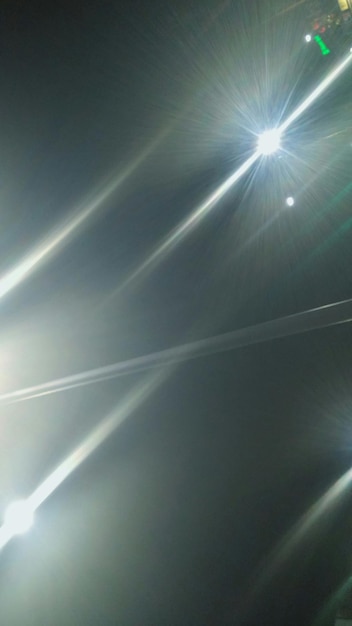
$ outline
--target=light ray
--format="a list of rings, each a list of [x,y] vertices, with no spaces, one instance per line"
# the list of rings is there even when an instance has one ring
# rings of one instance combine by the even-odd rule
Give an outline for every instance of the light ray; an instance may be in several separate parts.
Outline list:
[[[299,0],[290,5],[286,8],[275,14],[272,19],[273,19],[282,15],[297,8],[299,6],[305,3],[307,1],[305,0]]]
[[[310,533],[316,528],[319,522],[329,514],[346,493],[352,482],[352,469],[349,469],[320,497],[298,521],[278,544],[274,549],[270,555],[265,558],[264,565],[254,581],[251,582],[251,588],[248,594],[248,602],[251,603],[256,595],[262,592],[266,586],[284,563],[288,560],[295,550],[302,542],[308,538]]]
[[[239,180],[263,154],[267,153],[259,143],[259,148],[227,179],[198,207],[194,209],[190,216],[180,223],[156,248],[139,267],[130,274],[125,281],[107,297],[103,304],[105,306],[110,300],[114,298],[127,286],[146,271],[150,269],[178,244],[182,239],[190,233],[193,229]],[[277,136],[281,139],[284,133],[318,98],[340,75],[344,70],[352,61],[352,52],[343,61],[332,70],[328,74],[311,93],[287,118],[276,130]]]
[[[134,280],[148,269],[152,268],[154,264],[174,248],[180,241],[183,238],[190,233],[209,212],[251,167],[261,155],[259,151],[257,151],[251,156],[230,176],[212,193],[208,197],[200,206],[193,210],[191,214],[172,231],[167,237],[133,273],[111,294],[108,300],[116,296],[118,292],[126,287]]]
[[[339,76],[343,71],[352,61],[352,54],[350,53],[347,57],[328,74],[302,103],[295,109],[281,125],[279,129],[282,133],[310,107],[317,99]]]
[[[240,346],[249,345],[278,337],[283,337],[330,325],[352,321],[352,299],[283,318],[223,335],[185,345],[146,357],[155,365],[164,365],[156,373],[130,392],[124,402],[107,416],[83,441],[20,505],[33,514],[44,501],[151,395],[170,373],[172,368],[178,361],[197,356],[232,349]],[[260,578],[260,586],[282,562],[297,544],[347,489],[352,479],[352,468],[335,483],[301,520],[273,554],[270,567],[265,570],[265,576]],[[19,530],[5,522],[0,529],[0,548],[4,547]],[[155,363],[155,355],[165,357],[162,362]],[[121,372],[121,363],[109,368],[120,367]],[[8,401],[12,394],[6,394]],[[17,399],[20,392],[15,392]],[[83,377],[87,374],[77,375]]]
[[[116,176],[109,182],[104,185],[101,190],[94,192],[89,200],[74,210],[72,215],[68,218],[38,245],[21,260],[14,268],[10,270],[0,278],[0,298],[4,296],[11,291],[36,270],[39,268],[41,262],[50,258],[53,254],[58,252],[63,246],[68,244],[73,235],[77,235],[79,228],[97,211],[142,163],[168,133],[170,129],[165,129],[134,159],[131,162],[120,174]]]
[[[135,374],[154,368],[161,368],[211,354],[220,353],[285,337],[352,321],[352,299],[334,303],[255,325],[239,329],[231,332],[192,342],[149,354],[51,381],[0,395],[0,405],[11,404],[107,380],[125,375]]]
[[[75,449],[67,458],[62,461],[58,466],[32,493],[26,500],[21,501],[21,506],[33,514],[48,497],[102,444],[106,441],[111,434],[144,402],[161,383],[169,373],[165,370],[149,377],[144,383],[137,386],[130,392],[124,402],[114,409]],[[4,523],[0,528],[0,549],[4,547],[20,530],[6,519]]]

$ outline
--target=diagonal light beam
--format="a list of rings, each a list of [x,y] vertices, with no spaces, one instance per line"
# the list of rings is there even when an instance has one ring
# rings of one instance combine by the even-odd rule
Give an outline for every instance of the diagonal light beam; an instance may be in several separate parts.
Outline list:
[[[255,601],[258,595],[264,592],[267,586],[278,573],[280,569],[293,555],[303,542],[308,540],[311,533],[315,530],[319,523],[328,516],[348,493],[351,488],[352,480],[352,469],[350,468],[326,490],[324,494],[307,510],[278,543],[269,555],[266,556],[262,564],[250,583],[250,589],[244,601],[244,610]]]
[[[164,365],[151,375],[141,384],[133,389],[122,404],[110,413],[84,440],[33,492],[24,503],[30,512],[36,511],[45,500],[136,410],[160,385],[170,373],[177,362],[190,358],[246,345],[250,345],[278,337],[283,337],[333,325],[352,321],[352,299],[275,320],[223,335],[185,345],[147,357],[146,366]],[[279,562],[283,558],[293,542],[297,542],[315,521],[346,487],[350,483],[352,471],[351,469],[326,495],[299,525],[290,539],[285,541],[283,551],[279,552]],[[16,533],[5,522],[0,529],[0,549],[4,547]],[[26,399],[21,391],[13,394],[17,399]],[[83,375],[77,375],[83,378],[79,384],[87,384]],[[116,365],[115,375],[121,364]],[[12,394],[7,394],[8,401]],[[22,393],[22,398],[17,397]],[[112,377],[112,370],[109,377]]]
[[[152,268],[155,264],[168,254],[182,239],[190,233],[193,229],[240,179],[264,153],[257,149],[235,172],[231,175],[198,207],[193,210],[189,217],[182,221],[151,253],[148,257],[137,269],[133,271],[121,285],[111,293],[104,303],[106,305],[108,301],[112,299],[123,289],[147,270]],[[313,91],[288,117],[277,130],[280,136],[296,121],[341,74],[352,61],[352,54],[350,53],[345,59],[332,70],[329,73]]]
[[[43,261],[48,259],[69,243],[70,239],[79,232],[79,228],[91,218],[123,183],[128,179],[147,158],[168,133],[170,129],[166,128],[159,133],[120,173],[104,184],[100,190],[95,190],[87,200],[73,210],[71,216],[54,229],[51,234],[44,238],[35,248],[22,258],[16,266],[0,277],[0,299],[11,291],[38,269]]]
[[[49,474],[24,502],[26,508],[33,513],[37,510],[42,503],[111,435],[128,417],[139,408],[142,404],[156,389],[166,377],[167,373],[165,370],[148,377],[144,383],[134,387],[123,402],[102,420],[100,424],[83,440],[67,458],[62,461],[54,471]],[[5,522],[0,528],[0,550],[16,535],[12,527]]]
[[[280,127],[280,131],[283,132],[311,106],[317,99],[340,75],[351,62],[352,60],[352,54],[350,53],[344,60],[331,71],[311,93],[287,118]]]
[[[83,206],[75,210],[72,217],[65,222],[40,244],[20,261],[15,267],[0,278],[0,299],[17,286],[38,268],[43,260],[48,258],[58,251],[97,210],[146,158],[163,138],[167,131],[162,131],[156,139],[147,146],[135,160],[130,163],[120,175],[115,178]],[[167,237],[151,254],[144,263],[131,274],[118,290],[126,286],[164,256],[184,237],[195,227],[198,223],[223,197],[229,190],[250,168],[261,155],[257,150],[198,207],[178,226]],[[283,123],[279,128],[282,133],[331,85],[344,70],[351,61],[352,55],[350,54],[336,67],[330,72],[316,88],[295,110]]]
[[[90,454],[108,438],[112,433],[150,394],[165,376],[167,370],[163,370],[129,395],[124,405],[117,411],[108,416],[37,488],[27,500],[28,507],[35,511]],[[270,322],[240,331],[235,331],[233,339],[237,345],[249,345],[277,337],[281,337],[331,325],[352,321],[351,300],[337,303]],[[249,169],[261,155],[258,150],[237,170],[199,207],[185,220],[133,275],[135,277],[148,267],[181,239],[227,192]],[[38,265],[41,260],[61,244],[96,208],[94,204],[79,214],[49,242],[27,258],[16,268],[0,281],[0,297],[18,284]],[[352,54],[343,60],[297,108],[280,127],[281,132],[287,129],[336,79],[352,60]],[[234,349],[233,343],[229,348],[227,335],[194,342],[197,351],[192,353],[192,357],[223,350]],[[300,527],[294,538],[317,516],[336,492],[335,486],[317,509]],[[172,355],[172,362],[184,360],[187,354],[190,359],[190,344],[174,348],[176,353]],[[0,548],[4,547],[13,536],[11,529],[5,523],[0,529]],[[341,480],[337,492],[341,491],[350,481],[351,474],[347,473]],[[342,308],[343,315],[335,319],[334,314],[337,307]],[[22,391],[13,393],[16,400],[25,399]],[[312,320],[318,313],[323,313],[324,321],[318,319]],[[4,394],[0,400],[11,400],[11,394]],[[240,334],[247,331],[246,344]],[[170,363],[170,351],[164,351],[163,358],[166,352]],[[155,355],[151,355],[154,367]],[[287,322],[291,329],[288,333]],[[292,321],[297,323],[292,328]],[[112,371],[109,376],[104,377],[112,377]]]
[[[352,299],[334,303],[255,325],[242,328],[230,332],[172,347],[167,349],[87,371],[11,392],[0,394],[0,405],[6,405],[52,394],[102,381],[142,372],[147,370],[162,368],[205,356],[237,349],[290,336],[345,323],[352,322]]]
[[[195,209],[193,210],[191,214],[178,225],[167,237],[150,255],[120,286],[117,290],[117,292],[129,285],[135,279],[147,270],[152,268],[156,262],[160,260],[176,246],[183,238],[189,234],[210,211],[251,167],[260,156],[260,152],[256,151],[253,155],[249,157],[246,161]],[[114,297],[117,293],[115,292],[109,297]]]

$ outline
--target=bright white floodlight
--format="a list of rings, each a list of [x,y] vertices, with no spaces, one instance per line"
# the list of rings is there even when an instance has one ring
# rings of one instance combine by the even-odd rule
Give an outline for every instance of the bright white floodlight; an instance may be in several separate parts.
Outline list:
[[[309,34],[306,34],[305,36],[305,40],[307,43],[311,42],[312,38],[313,37]]]
[[[257,147],[258,151],[261,155],[269,155],[275,152],[280,148],[281,142],[281,130],[278,128],[273,128],[275,129],[268,130],[259,135]]]
[[[27,500],[18,500],[9,505],[5,513],[4,521],[4,525],[12,535],[18,535],[27,532],[32,525],[34,520],[34,514],[33,509]]]
[[[287,206],[292,207],[295,203],[294,198],[291,196],[290,196],[286,198],[286,202]]]

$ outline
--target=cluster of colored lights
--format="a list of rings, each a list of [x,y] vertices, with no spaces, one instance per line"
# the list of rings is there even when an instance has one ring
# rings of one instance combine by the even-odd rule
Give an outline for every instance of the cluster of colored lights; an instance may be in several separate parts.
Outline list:
[[[322,35],[328,31],[334,32],[341,26],[343,19],[341,16],[334,13],[332,13],[315,20],[312,25],[312,34],[305,35],[305,40],[308,42],[312,40],[312,36],[314,33],[314,39],[318,45],[321,51],[322,55],[328,55],[330,52],[330,50],[320,35]]]
[[[321,51],[322,55],[328,55],[330,52],[330,50],[323,40],[320,36],[321,35],[316,35],[315,34],[314,39],[318,45]],[[306,34],[308,35],[305,35],[305,40],[308,44],[312,39],[312,37],[310,34]]]

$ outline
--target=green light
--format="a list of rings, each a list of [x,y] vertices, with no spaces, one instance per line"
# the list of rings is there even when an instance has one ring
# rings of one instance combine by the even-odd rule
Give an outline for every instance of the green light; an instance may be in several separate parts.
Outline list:
[[[317,36],[314,36],[314,40],[316,41],[320,48],[322,55],[326,55],[330,53],[330,49],[327,47],[325,43],[319,35],[315,35]]]

